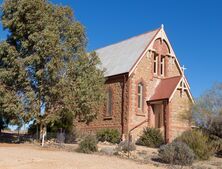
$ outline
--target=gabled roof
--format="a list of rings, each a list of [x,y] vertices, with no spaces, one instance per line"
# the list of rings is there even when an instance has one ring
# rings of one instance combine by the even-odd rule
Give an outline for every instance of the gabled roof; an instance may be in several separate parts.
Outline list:
[[[104,67],[105,69],[105,76],[111,76],[129,72],[130,70],[136,62],[137,60],[152,40],[156,34],[160,29],[156,29],[156,30],[145,33],[131,38],[120,42],[115,44],[110,45],[103,48],[97,49],[96,52],[98,55],[101,61],[103,69]]]
[[[170,51],[169,56],[173,57],[178,67],[180,72],[180,76],[172,77],[164,79],[160,79],[156,78],[156,79],[149,82],[149,84],[154,90],[149,91],[147,97],[147,101],[153,101],[158,100],[167,99],[171,100],[175,92],[178,88],[181,81],[185,83],[188,94],[192,101],[194,102],[193,98],[190,92],[190,88],[185,76],[184,75],[179,62],[169,41],[164,30],[164,26],[161,24],[161,28],[142,34],[120,42],[115,44],[110,45],[103,48],[97,49],[96,52],[99,57],[101,62],[100,68],[105,69],[105,77],[123,74],[124,73],[128,73],[128,77],[133,73],[137,65],[140,61],[146,54],[147,51],[151,51],[155,50],[152,47],[156,39],[160,38],[165,40],[169,45]]]
[[[161,79],[158,85],[155,89],[155,90],[154,94],[150,97],[148,101],[153,101],[157,100],[170,99],[171,96],[174,92],[177,87],[178,83],[181,81],[182,77],[183,76],[175,76],[177,77],[172,77],[164,79]]]

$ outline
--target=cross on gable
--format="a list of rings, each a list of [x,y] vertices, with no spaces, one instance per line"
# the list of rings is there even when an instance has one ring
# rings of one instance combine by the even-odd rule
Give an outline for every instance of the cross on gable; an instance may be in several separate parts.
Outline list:
[[[184,76],[184,73],[187,68],[186,69],[184,65],[181,67],[183,76]]]
[[[181,67],[182,71],[182,77],[183,75],[182,79],[183,78],[181,82],[182,86],[181,87],[181,95],[183,98],[183,94],[186,89],[185,84],[186,86],[184,78],[185,74],[184,76],[185,71],[187,68],[186,69],[184,65]]]

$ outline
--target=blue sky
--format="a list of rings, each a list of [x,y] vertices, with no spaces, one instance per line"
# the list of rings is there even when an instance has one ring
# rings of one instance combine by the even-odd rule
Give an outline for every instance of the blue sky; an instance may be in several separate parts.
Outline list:
[[[222,82],[222,56],[221,52],[222,48],[222,0],[160,0],[156,1],[146,0],[52,0],[53,3],[68,5],[74,10],[75,17],[85,26],[88,38],[88,50],[96,49],[128,38],[145,32],[160,27],[161,24],[164,24],[167,35],[181,64],[187,66],[186,75],[190,83],[192,94],[196,97],[200,96],[202,92],[210,88],[215,82]],[[0,39],[4,39],[6,37],[6,33],[2,31],[0,33]]]

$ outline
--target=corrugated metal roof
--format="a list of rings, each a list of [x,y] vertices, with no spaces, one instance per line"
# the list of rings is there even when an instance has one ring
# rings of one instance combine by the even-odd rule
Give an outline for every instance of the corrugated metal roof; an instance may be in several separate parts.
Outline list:
[[[161,79],[161,80],[156,88],[154,89],[155,91],[154,93],[148,101],[151,101],[163,99],[169,99],[175,89],[180,81],[182,77],[183,76],[175,76],[177,77],[172,77],[164,79]]]
[[[97,50],[96,51],[101,61],[103,69],[104,67],[105,69],[105,76],[111,76],[124,73],[129,72],[132,67],[142,53],[150,42],[159,29],[156,29],[156,30],[139,35],[115,44],[113,44]]]

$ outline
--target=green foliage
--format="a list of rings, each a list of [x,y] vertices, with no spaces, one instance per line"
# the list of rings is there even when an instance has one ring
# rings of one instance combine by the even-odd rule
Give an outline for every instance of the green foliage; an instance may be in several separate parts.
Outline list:
[[[170,164],[179,165],[183,165],[181,166],[187,165],[191,165],[193,163],[194,157],[195,156],[193,152],[185,143],[181,142],[172,142],[172,143],[165,145],[161,146],[159,150],[159,156],[161,159],[163,161]]]
[[[87,136],[80,142],[79,147],[79,152],[86,153],[88,154],[91,153],[98,151],[97,145],[97,141],[95,136],[89,135]]]
[[[8,123],[10,122],[6,122],[9,120],[7,119],[6,118],[3,114],[0,114],[0,132],[1,134],[1,130],[6,128]]]
[[[13,94],[15,93],[14,92],[9,90],[3,85],[0,84],[0,131],[8,126],[9,123],[14,125],[18,125],[21,126],[23,122],[22,120],[23,114],[21,108],[21,102],[17,96]]]
[[[67,134],[69,134],[73,132],[73,120],[74,122],[73,114],[71,112],[67,112],[67,113],[62,112],[59,114],[60,118],[55,120],[53,123],[49,123],[48,127],[47,125],[47,130],[48,132],[52,132],[56,133],[57,132],[61,129]]]
[[[201,160],[205,160],[209,159],[209,158],[212,154],[212,148],[210,144],[209,143],[209,139],[207,135],[203,134],[204,133],[198,130],[190,130],[192,131],[187,131],[183,133],[183,134],[174,140],[179,141],[185,143],[192,149],[195,154],[195,158]]]
[[[69,65],[69,69],[67,71],[67,75],[68,77],[66,82],[65,80],[63,84],[62,83],[63,88],[65,86],[63,94],[64,93],[71,93],[73,98],[74,99],[70,99],[70,94],[64,95],[65,109],[69,110],[73,110],[75,113],[75,117],[77,117],[82,121],[88,122],[92,121],[92,119],[96,117],[97,112],[99,111],[100,107],[104,100],[104,79],[103,72],[98,69],[97,68],[97,67],[100,63],[99,59],[95,53],[94,52],[89,55],[85,56],[77,61]]]
[[[103,100],[103,88],[104,82],[103,71],[97,68],[100,62],[95,52],[87,53],[86,48],[87,42],[84,27],[74,18],[72,10],[68,7],[54,5],[46,0],[5,0],[2,6],[1,16],[3,28],[9,31],[8,38],[0,43],[0,85],[7,89],[17,102],[13,100],[7,99],[7,103],[16,115],[17,124],[21,119],[26,122],[35,119],[37,123],[54,125],[59,126],[63,125],[58,121],[65,119],[68,115],[73,117],[69,119],[80,118],[87,123],[95,118],[100,104]],[[14,103],[21,103],[19,107]],[[70,125],[69,122],[64,125]],[[5,107],[2,108],[6,111]]]
[[[36,126],[35,122],[31,124],[30,124],[28,128],[28,134],[32,135],[36,134],[37,130],[37,126]],[[39,132],[39,131],[38,130],[38,132]]]
[[[77,135],[77,133],[75,129],[73,129],[73,131],[65,135],[65,143],[72,144],[72,143],[76,143]]]
[[[121,142],[120,142],[117,148],[118,151],[121,151],[128,152],[136,150],[136,146],[134,142],[126,140]]]
[[[143,131],[143,133],[137,141],[136,144],[149,147],[157,148],[161,146],[163,143],[164,145],[164,140],[162,135],[160,131],[158,129],[154,128],[145,128]]]
[[[120,139],[120,134],[118,130],[116,129],[110,129],[106,128],[108,129],[103,129],[97,132],[96,136],[98,140],[98,141],[102,141],[102,142],[106,141],[112,143],[119,143]]]

